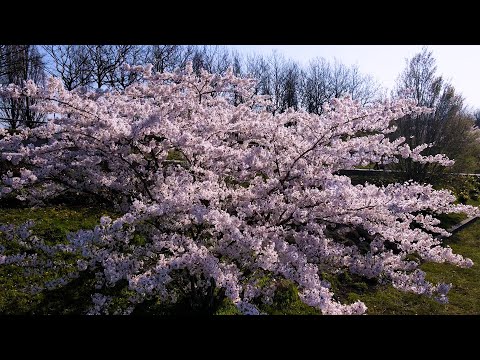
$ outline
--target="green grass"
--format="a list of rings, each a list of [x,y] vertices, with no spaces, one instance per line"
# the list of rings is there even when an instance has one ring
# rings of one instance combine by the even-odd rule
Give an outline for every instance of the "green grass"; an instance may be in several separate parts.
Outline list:
[[[0,314],[26,314],[39,313],[43,314],[60,313],[74,313],[78,303],[84,301],[86,296],[85,287],[77,286],[84,279],[80,279],[63,291],[52,291],[47,294],[43,293],[32,295],[25,293],[24,288],[27,280],[21,275],[20,270],[14,266],[0,266]],[[46,208],[0,209],[0,224],[10,224],[19,225],[31,219],[35,221],[34,233],[43,237],[50,243],[64,242],[67,233],[83,229],[90,229],[99,223],[100,216],[107,215],[113,216],[112,212],[106,210],[90,207],[55,206]],[[47,274],[45,279],[48,279],[49,275],[53,278],[56,274]]]
[[[341,302],[350,303],[360,299],[368,306],[368,314],[480,314],[480,221],[468,226],[447,241],[454,251],[472,259],[476,265],[469,269],[462,269],[454,266],[442,264],[423,264],[422,268],[427,274],[427,279],[433,282],[444,282],[454,284],[449,294],[449,304],[443,305],[428,297],[400,292],[391,286],[380,286],[361,278],[346,274],[323,276],[332,283],[332,289]],[[76,281],[65,289],[31,296],[22,291],[25,281],[18,270],[11,266],[0,267],[0,313],[61,314],[78,313],[89,296],[88,289],[92,280],[87,276]],[[34,232],[53,242],[64,241],[66,233],[84,228],[94,228],[102,215],[115,216],[111,211],[87,207],[57,206],[38,209],[0,209],[0,223],[20,224],[30,219],[35,220]],[[318,312],[302,303],[299,299],[296,287],[285,281],[270,305],[262,305],[261,310],[269,314],[317,314]],[[224,300],[213,313],[222,315],[239,313],[231,302]],[[452,214],[443,218],[446,229],[463,219],[462,215]],[[171,312],[165,308],[165,313]]]
[[[441,227],[445,229],[449,229],[455,225],[466,219],[467,219],[467,215],[459,213],[452,213],[450,214],[441,214],[437,217],[441,220],[440,228]]]
[[[318,315],[319,313],[317,310],[305,304],[300,300],[297,289],[291,282],[283,281],[275,294],[272,304],[260,306],[260,309],[264,312],[271,315]]]
[[[185,159],[185,157],[180,151],[176,150],[170,150],[168,154],[166,160],[171,160],[184,161]]]
[[[369,314],[405,314],[414,315],[443,314],[447,315],[460,314],[480,314],[480,222],[476,222],[450,238],[447,243],[451,246],[454,252],[470,258],[474,261],[474,266],[468,269],[463,269],[452,265],[427,263],[420,266],[427,274],[427,279],[435,283],[441,282],[452,283],[453,285],[448,295],[449,303],[445,305],[440,304],[428,297],[407,293],[400,292],[391,286],[373,287],[361,294],[353,292],[349,294],[352,300],[356,298],[361,300],[367,305]]]
[[[475,200],[474,200],[470,198],[469,198],[466,203],[467,205],[478,206],[476,207],[480,206],[480,201],[479,199]]]
[[[114,216],[113,212],[106,210],[93,207],[77,206],[54,206],[44,208],[0,209],[0,224],[10,224],[19,225],[31,219],[36,223],[33,229],[35,233],[53,242],[64,241],[67,233],[81,229],[93,229],[95,225],[99,223],[100,218],[104,215]]]

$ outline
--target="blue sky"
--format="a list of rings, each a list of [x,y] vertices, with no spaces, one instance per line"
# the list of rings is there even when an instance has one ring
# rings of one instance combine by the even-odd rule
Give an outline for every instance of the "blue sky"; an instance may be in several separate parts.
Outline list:
[[[405,59],[410,58],[422,49],[422,45],[270,45],[235,45],[231,47],[244,54],[257,53],[268,55],[275,49],[281,54],[305,64],[314,57],[322,57],[332,60],[336,58],[345,64],[350,65],[356,64],[361,72],[372,75],[380,84],[389,90],[393,87],[396,79],[405,66]],[[432,45],[427,48],[432,51],[437,63],[437,73],[442,75],[447,80],[464,96],[467,105],[473,109],[480,108],[480,45]]]

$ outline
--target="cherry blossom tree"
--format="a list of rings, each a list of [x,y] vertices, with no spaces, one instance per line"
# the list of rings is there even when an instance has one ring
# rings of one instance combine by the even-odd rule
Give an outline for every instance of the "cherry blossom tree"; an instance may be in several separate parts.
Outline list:
[[[12,85],[1,89],[2,95],[18,98],[26,95],[36,99],[38,111],[55,115],[43,126],[14,134],[0,133],[0,154],[2,161],[9,164],[2,175],[1,197],[16,197],[38,207],[66,191],[91,196],[114,207],[121,215],[114,219],[104,216],[94,230],[82,230],[69,235],[66,244],[52,244],[31,232],[31,222],[18,227],[3,225],[0,230],[7,242],[14,242],[16,251],[0,248],[0,264],[21,265],[28,274],[40,274],[54,266],[63,269],[63,275],[44,284],[32,286],[30,292],[61,287],[89,271],[97,279],[89,313],[131,313],[140,304],[153,298],[169,304],[179,300],[179,291],[209,294],[215,292],[230,299],[243,314],[259,314],[259,304],[271,302],[280,280],[287,279],[297,286],[302,301],[326,314],[363,314],[368,309],[360,300],[350,304],[340,303],[322,274],[343,270],[392,285],[398,289],[434,297],[444,303],[450,284],[430,284],[419,266],[422,262],[450,263],[462,267],[472,266],[472,261],[452,252],[441,240],[450,234],[441,228],[437,214],[456,212],[478,214],[475,207],[453,204],[455,198],[450,192],[410,181],[381,187],[370,184],[353,185],[348,177],[339,175],[337,171],[380,161],[386,163],[408,158],[420,163],[436,163],[446,166],[454,162],[441,155],[422,156],[429,143],[411,149],[403,137],[391,141],[387,135],[396,130],[391,121],[406,115],[428,113],[429,109],[418,107],[413,100],[400,99],[364,106],[350,98],[334,99],[324,106],[322,115],[290,110],[273,116],[267,109],[269,97],[255,95],[255,81],[236,77],[231,70],[223,74],[195,73],[190,63],[185,69],[170,73],[152,73],[151,66],[128,68],[142,79],[123,90],[102,93],[66,91],[59,79],[51,78],[44,89],[29,81],[23,88]],[[128,296],[128,304],[119,309],[109,289],[120,286]],[[58,254],[70,254],[76,261],[68,261]]]

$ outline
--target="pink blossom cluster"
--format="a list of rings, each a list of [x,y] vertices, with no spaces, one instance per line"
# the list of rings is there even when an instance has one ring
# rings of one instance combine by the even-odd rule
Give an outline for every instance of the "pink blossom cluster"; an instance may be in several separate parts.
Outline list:
[[[138,304],[153,297],[172,302],[178,301],[172,287],[182,273],[197,279],[197,286],[215,285],[245,314],[259,314],[258,303],[271,301],[279,279],[288,279],[298,287],[301,300],[325,314],[364,314],[367,307],[360,301],[349,304],[340,303],[321,274],[342,270],[391,283],[398,289],[435,297],[445,303],[449,284],[430,284],[419,267],[420,261],[444,262],[467,268],[474,263],[442,245],[441,237],[450,235],[439,226],[438,214],[456,212],[478,214],[477,208],[453,204],[455,198],[451,193],[413,182],[385,186],[353,185],[348,177],[339,175],[337,171],[378,162],[387,163],[403,158],[449,165],[453,162],[443,155],[425,156],[420,154],[429,144],[411,150],[402,138],[391,141],[387,135],[396,130],[391,121],[406,115],[431,111],[404,99],[363,106],[349,98],[333,99],[321,116],[293,110],[274,115],[264,110],[270,99],[254,94],[254,80],[237,78],[231,70],[224,74],[194,73],[191,65],[172,73],[152,73],[150,66],[130,69],[142,73],[142,79],[121,92],[91,92],[67,91],[59,79],[51,78],[43,89],[30,82],[23,89],[13,85],[0,89],[1,94],[16,97],[27,95],[38,99],[35,110],[50,114],[47,124],[34,129],[24,129],[18,134],[0,133],[0,160],[17,168],[3,173],[0,197],[15,195],[39,205],[67,190],[92,195],[112,204],[123,215],[115,219],[103,217],[95,229],[70,234],[67,245],[49,246],[26,230],[1,228],[11,239],[44,254],[70,252],[80,258],[68,275],[44,286],[50,288],[62,286],[83,271],[94,271],[98,288],[92,296],[91,314],[108,312],[111,299],[101,291],[125,280],[131,293],[129,312]],[[0,253],[0,262],[22,264],[43,268],[49,264],[35,262],[32,255]],[[134,241],[140,234],[144,242]]]

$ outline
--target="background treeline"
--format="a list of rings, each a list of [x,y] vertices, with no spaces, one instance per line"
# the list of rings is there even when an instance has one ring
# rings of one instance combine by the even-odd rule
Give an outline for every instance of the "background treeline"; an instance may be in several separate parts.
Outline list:
[[[263,95],[269,95],[273,101],[268,110],[274,114],[283,112],[291,108],[321,115],[323,104],[333,98],[348,95],[364,104],[387,98],[386,91],[368,74],[364,74],[355,66],[348,66],[337,60],[330,61],[318,56],[304,66],[273,51],[270,55],[243,55],[225,46],[173,45],[71,45],[0,45],[0,84],[21,84],[30,78],[41,85],[49,75],[60,77],[68,90],[83,91],[88,90],[107,91],[111,89],[122,90],[136,80],[136,76],[124,70],[123,64],[135,65],[151,63],[158,72],[173,71],[191,61],[196,72],[200,72],[202,68],[210,72],[224,72],[230,66],[236,75],[257,78],[256,93]],[[480,110],[475,111],[466,107],[462,96],[438,74],[434,57],[426,47],[421,52],[406,61],[405,69],[399,74],[395,89],[389,94],[393,97],[407,96],[415,98],[420,104],[434,108],[433,114],[403,118],[397,121],[398,130],[391,136],[404,136],[411,147],[426,143],[435,143],[422,154],[444,153],[457,162],[449,171],[480,172],[480,135],[475,125],[480,123]],[[47,116],[33,112],[34,101],[28,98],[20,99],[0,98],[0,125],[14,130],[21,126],[34,127],[45,121]],[[430,165],[424,165],[401,160],[398,164],[389,167],[402,171],[406,178],[421,181],[430,181],[445,169]]]

